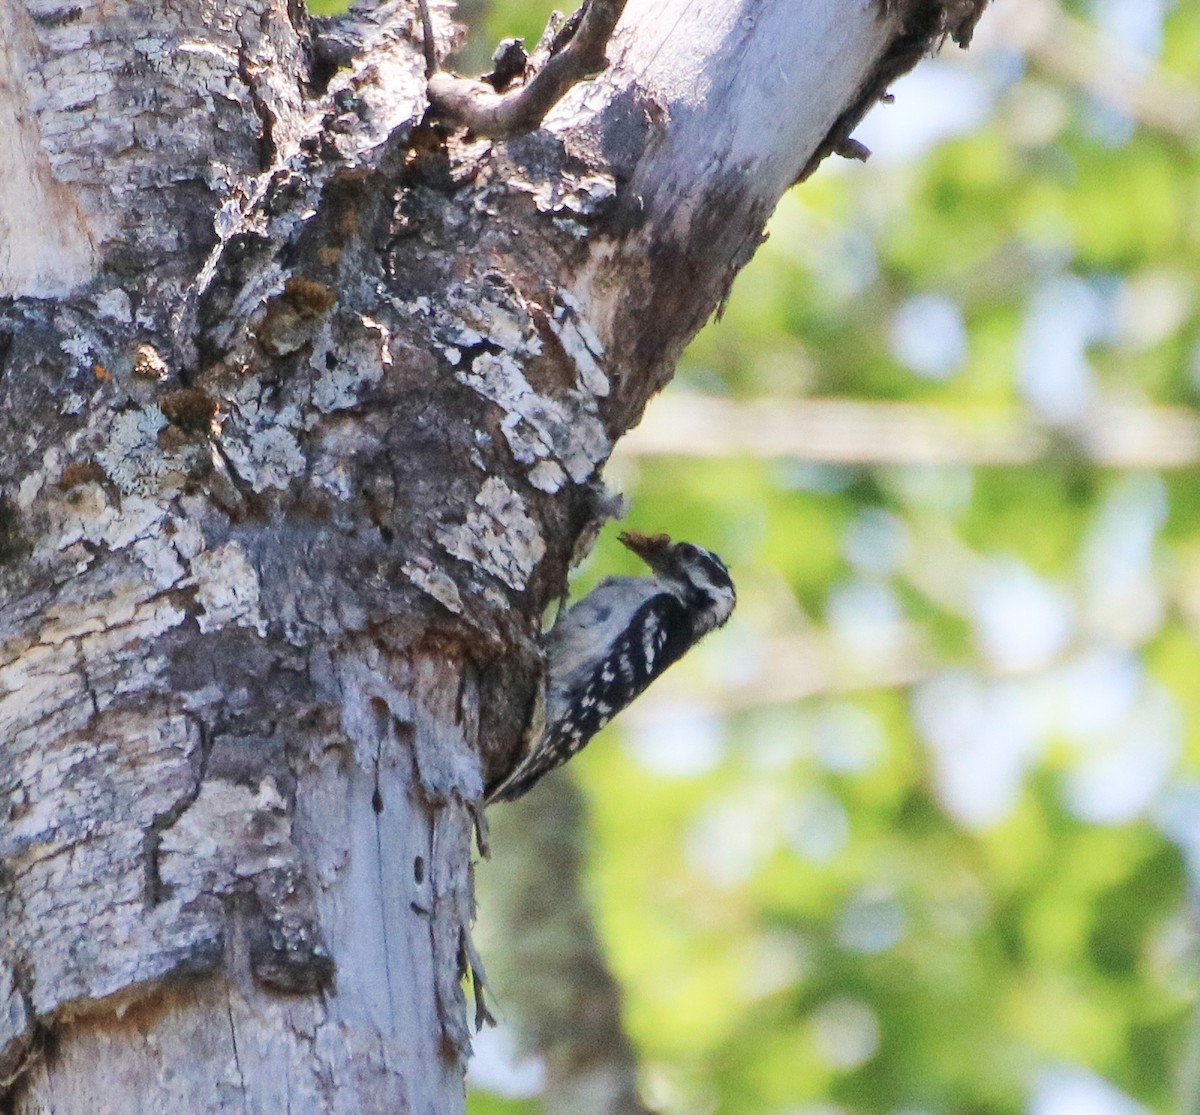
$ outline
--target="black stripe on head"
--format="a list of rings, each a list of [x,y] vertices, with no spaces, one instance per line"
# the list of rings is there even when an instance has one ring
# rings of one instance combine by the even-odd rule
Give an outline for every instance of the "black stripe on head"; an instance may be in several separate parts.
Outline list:
[[[725,564],[714,553],[689,543],[680,543],[676,551],[681,564],[702,572],[706,580],[715,587],[733,589],[732,579]]]
[[[732,578],[725,564],[711,552],[702,551],[702,563],[708,574],[710,582],[715,586],[733,588]]]

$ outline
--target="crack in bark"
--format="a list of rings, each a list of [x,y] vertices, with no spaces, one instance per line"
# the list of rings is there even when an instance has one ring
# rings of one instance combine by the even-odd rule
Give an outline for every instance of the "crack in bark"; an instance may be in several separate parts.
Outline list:
[[[226,991],[226,1009],[229,1025],[233,1056],[240,1083],[240,1089],[243,1112],[249,1112],[249,1105],[245,1076],[241,1064],[236,1031],[236,1026],[234,1021],[229,987]]]
[[[76,657],[77,669],[82,682],[85,694],[90,701],[92,707],[92,711],[86,726],[90,727],[100,715],[100,710],[98,697],[92,683],[83,649],[82,640],[77,638],[73,640]]]
[[[12,1065],[0,1078],[0,1103],[7,1105],[13,1100],[13,1087],[44,1055],[49,1036],[49,1028],[40,1019],[35,1009],[33,994],[34,979],[27,960],[14,957],[10,962],[14,990],[21,1000],[26,1020],[26,1029],[15,1041],[14,1046],[4,1051],[4,1063]]]
[[[143,843],[143,857],[145,865],[144,901],[148,908],[153,908],[169,898],[166,887],[161,878],[159,854],[164,833],[175,825],[179,820],[197,800],[203,787],[214,740],[201,718],[192,714],[184,713],[184,720],[195,727],[199,738],[199,747],[196,777],[193,784],[167,809],[155,814],[145,832]]]
[[[20,868],[10,869],[11,873],[8,881],[15,883],[24,880],[31,871],[50,863],[63,856],[71,854],[89,842],[89,837],[85,835],[78,839],[65,840],[51,850],[35,856],[27,858]]]
[[[238,75],[246,86],[254,112],[260,123],[259,149],[258,151],[260,170],[266,172],[274,166],[279,152],[274,137],[274,129],[278,119],[267,100],[258,87],[245,36],[238,28]],[[269,9],[264,9],[261,18],[265,21],[268,17]]]
[[[29,542],[19,531],[20,514],[13,502],[6,498],[0,498],[0,565],[14,562],[25,555],[30,548]]]
[[[137,626],[144,621],[143,610],[165,601],[178,602],[184,611],[192,602],[196,589],[194,585],[182,586],[177,582],[147,596],[136,598],[131,619],[110,622],[105,618],[103,631],[86,631],[77,635],[66,635],[58,639],[35,638],[26,646],[15,643],[18,648],[10,657],[0,659],[0,669],[10,667],[32,651],[42,649],[54,652],[72,642],[77,652],[77,669],[82,681],[85,693],[95,701],[97,696],[87,670],[87,659],[83,652],[84,640],[99,634],[110,635]],[[43,610],[49,610],[59,599],[59,594],[68,587],[66,581],[53,584]],[[35,728],[44,722],[47,717],[25,723],[22,731]],[[149,533],[133,538],[129,545],[154,536]],[[105,547],[108,554],[120,554],[127,548],[123,547],[115,550]],[[102,711],[96,706],[96,716]]]
[[[389,1007],[394,1011],[395,1005],[389,933],[389,920],[386,899],[386,881],[384,875],[384,864],[385,860],[381,819],[382,803],[379,788],[379,770],[384,742],[389,736],[380,733],[376,741],[376,753],[374,757],[374,774],[375,784],[372,803],[375,821],[377,884],[381,923],[385,982],[387,987]],[[387,732],[392,720],[389,715],[383,732]],[[374,808],[377,799],[379,803],[379,808]]]

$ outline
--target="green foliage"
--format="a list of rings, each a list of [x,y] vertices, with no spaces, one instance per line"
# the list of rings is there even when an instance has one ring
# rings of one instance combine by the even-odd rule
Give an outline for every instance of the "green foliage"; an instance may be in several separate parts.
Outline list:
[[[530,1099],[514,1099],[502,1097],[478,1088],[471,1094],[470,1107],[471,1115],[540,1115],[542,1104]]]
[[[1198,747],[1200,518],[1195,468],[1162,474],[1165,512],[1140,535],[1127,477],[1093,465],[1067,425],[1037,467],[970,469],[964,498],[933,498],[909,469],[819,486],[788,484],[786,468],[745,461],[655,462],[630,484],[637,520],[729,549],[742,592],[740,622],[769,629],[783,580],[801,626],[820,626],[830,597],[850,575],[846,537],[864,511],[886,511],[914,537],[936,528],[961,547],[968,573],[919,570],[904,562],[868,574],[887,586],[930,657],[914,689],[865,692],[852,705],[886,742],[868,762],[844,762],[822,750],[820,718],[839,702],[836,676],[808,703],[724,714],[722,761],[702,778],[655,778],[639,765],[637,738],[617,728],[579,764],[595,801],[595,884],[615,965],[628,983],[630,1025],[647,1059],[647,1081],[667,1110],[763,1113],[817,1110],[1005,1113],[1026,1110],[1045,1070],[1066,1065],[1091,1072],[1153,1110],[1194,1109],[1196,1097],[1176,1093],[1193,1038],[1196,979],[1186,838],[1163,819],[1167,801],[1195,781]],[[1057,278],[1083,281],[1102,306],[1080,353],[1092,363],[1096,395],[1173,404],[1195,401],[1197,349],[1196,147],[1142,126],[1120,143],[1097,133],[1094,103],[1071,87],[1031,75],[999,88],[988,123],[907,165],[832,171],[783,200],[767,244],[737,284],[724,321],[696,339],[676,386],[746,397],[807,394],[981,405],[1023,405],[1018,371],[1035,292]],[[914,697],[928,678],[958,668],[977,681],[978,701],[1016,694],[1039,724],[997,745],[1022,750],[1009,801],[984,822],[971,822],[955,806]],[[988,656],[974,595],[993,558],[1018,563],[1065,600],[1071,628],[1057,644],[1015,668]],[[955,300],[967,330],[962,368],[942,380],[914,376],[889,351],[889,324],[904,301],[930,291]],[[1163,701],[1173,728],[1161,757],[1137,752],[1150,721],[1122,706],[1081,725],[1112,692],[1100,681],[1072,696],[1068,674],[1091,654],[1117,652],[1147,701]],[[1192,75],[1200,41],[1196,10],[1178,6],[1169,20],[1163,63]],[[1036,94],[1065,104],[1064,122],[1040,143],[1014,142],[1024,100]],[[1119,622],[1136,603],[1119,587],[1123,576],[1162,601],[1140,627]],[[1102,800],[1125,778],[1147,787],[1110,816]],[[716,670],[736,670],[735,656],[756,636],[730,632]],[[1092,769],[1125,746],[1133,756],[1082,791]],[[851,243],[859,258],[839,262],[837,246]]]

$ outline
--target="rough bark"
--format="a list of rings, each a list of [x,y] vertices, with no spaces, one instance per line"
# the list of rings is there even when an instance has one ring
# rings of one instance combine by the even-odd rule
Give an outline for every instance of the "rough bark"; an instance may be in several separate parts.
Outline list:
[[[314,21],[285,0],[185,0],[169,5],[2,0],[0,10],[0,560],[0,1022],[0,1076],[10,1111],[222,1111],[458,1111],[469,1033],[460,978],[472,969],[470,847],[483,785],[511,763],[540,667],[536,642],[543,605],[560,592],[577,546],[608,514],[598,470],[761,238],[778,194],[844,137],[885,79],[946,31],[969,31],[980,3],[923,3],[884,10],[852,0],[633,0],[610,47],[611,68],[570,93],[536,133],[498,144],[428,124],[423,34],[405,0],[368,6],[343,20]],[[450,49],[446,9],[434,7],[436,48]]]

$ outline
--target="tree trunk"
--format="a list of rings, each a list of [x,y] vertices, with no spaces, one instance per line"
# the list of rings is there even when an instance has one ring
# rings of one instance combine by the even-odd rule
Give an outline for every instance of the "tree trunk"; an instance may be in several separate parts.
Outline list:
[[[451,1112],[460,1110],[469,1032],[461,979],[473,973],[471,843],[484,784],[511,766],[537,685],[539,619],[578,551],[612,509],[598,471],[755,248],[778,195],[834,148],[891,80],[946,31],[965,40],[984,0],[879,4],[840,0],[630,0],[599,78],[573,89],[536,132],[499,143],[428,118],[423,37],[415,5],[399,0],[320,22],[283,0],[178,0],[174,4],[0,0],[0,555],[0,779],[7,808],[0,834],[0,1077],[11,1112]],[[434,7],[434,48],[444,54],[453,40],[446,9]]]

